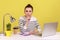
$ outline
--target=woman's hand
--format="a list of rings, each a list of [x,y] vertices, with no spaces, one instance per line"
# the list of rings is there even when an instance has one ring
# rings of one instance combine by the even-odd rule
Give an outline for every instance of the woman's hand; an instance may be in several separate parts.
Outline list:
[[[42,34],[42,32],[40,32],[36,29],[34,30],[29,32],[29,34],[33,34],[31,35],[38,34]]]
[[[36,30],[32,30],[34,31],[30,31],[29,34],[37,34],[39,32]]]
[[[35,33],[36,32],[30,31],[29,34],[31,35]]]

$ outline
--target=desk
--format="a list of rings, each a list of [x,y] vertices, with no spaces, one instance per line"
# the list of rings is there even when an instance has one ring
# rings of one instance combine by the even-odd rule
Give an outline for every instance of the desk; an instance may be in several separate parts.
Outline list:
[[[57,32],[56,35],[45,37],[44,38],[42,37],[32,35],[28,36],[17,35],[13,35],[10,37],[4,36],[0,36],[0,40],[60,40],[60,32]]]

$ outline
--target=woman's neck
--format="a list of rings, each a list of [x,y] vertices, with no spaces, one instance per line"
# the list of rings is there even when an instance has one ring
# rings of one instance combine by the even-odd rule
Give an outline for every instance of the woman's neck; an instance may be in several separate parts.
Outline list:
[[[27,20],[30,20],[31,18],[31,16],[25,16]]]

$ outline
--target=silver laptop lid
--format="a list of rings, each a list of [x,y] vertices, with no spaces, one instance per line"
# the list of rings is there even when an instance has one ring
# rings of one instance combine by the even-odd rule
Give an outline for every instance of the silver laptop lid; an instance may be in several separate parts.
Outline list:
[[[45,23],[44,25],[44,29],[42,34],[42,38],[43,37],[51,36],[56,34],[56,31],[58,23],[56,22],[54,23]]]

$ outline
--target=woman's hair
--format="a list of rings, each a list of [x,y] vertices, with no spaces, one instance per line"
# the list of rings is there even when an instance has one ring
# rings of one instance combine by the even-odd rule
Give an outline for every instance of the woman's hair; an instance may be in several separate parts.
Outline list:
[[[29,5],[25,6],[25,10],[27,8],[31,8],[33,12],[33,6],[31,4],[27,4]]]

